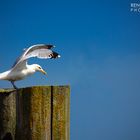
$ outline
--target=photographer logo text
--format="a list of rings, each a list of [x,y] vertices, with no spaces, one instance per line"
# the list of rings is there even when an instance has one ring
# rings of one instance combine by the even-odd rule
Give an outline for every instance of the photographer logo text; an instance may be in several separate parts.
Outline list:
[[[131,3],[130,6],[130,11],[132,12],[136,12],[140,13],[140,3]]]

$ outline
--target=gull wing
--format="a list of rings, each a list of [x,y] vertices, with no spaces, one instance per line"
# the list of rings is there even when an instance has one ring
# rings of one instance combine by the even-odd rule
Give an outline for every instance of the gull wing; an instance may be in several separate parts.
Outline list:
[[[38,45],[34,45],[25,50],[22,55],[18,58],[12,67],[13,69],[18,66],[19,67],[25,68],[26,67],[27,59],[31,58],[32,57],[36,57],[41,59],[56,58],[60,57],[61,56],[57,53],[51,50],[54,46],[53,45],[37,44]]]

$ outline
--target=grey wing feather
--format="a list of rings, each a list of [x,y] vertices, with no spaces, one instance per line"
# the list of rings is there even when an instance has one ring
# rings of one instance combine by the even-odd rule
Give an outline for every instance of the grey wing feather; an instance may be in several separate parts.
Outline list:
[[[24,54],[28,54],[34,51],[35,50],[46,49],[50,49],[54,47],[53,45],[49,45],[41,44],[36,44],[38,45],[34,45],[32,46],[27,49],[26,48],[26,53]]]
[[[25,50],[21,56],[17,59],[12,68],[16,67],[18,65],[24,61],[28,61],[26,60],[32,57],[35,57],[43,59],[52,58],[56,58],[61,56],[57,53],[51,50],[51,48],[55,47],[52,45],[38,44],[36,45],[34,45]]]

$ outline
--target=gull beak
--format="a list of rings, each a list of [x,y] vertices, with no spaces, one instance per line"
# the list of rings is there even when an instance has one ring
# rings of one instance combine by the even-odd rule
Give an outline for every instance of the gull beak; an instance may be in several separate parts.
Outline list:
[[[42,69],[39,71],[46,75],[48,74]]]

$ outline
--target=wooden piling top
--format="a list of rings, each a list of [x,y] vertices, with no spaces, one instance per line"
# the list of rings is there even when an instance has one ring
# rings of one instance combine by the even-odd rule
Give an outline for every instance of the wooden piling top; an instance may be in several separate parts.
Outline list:
[[[8,134],[10,134],[13,140],[19,140],[17,139],[24,140],[47,140],[69,140],[70,134],[69,135],[70,127],[70,86],[66,85],[64,86],[36,86],[18,89],[17,91],[12,89],[0,89],[0,125],[0,136],[1,140],[4,137]]]

